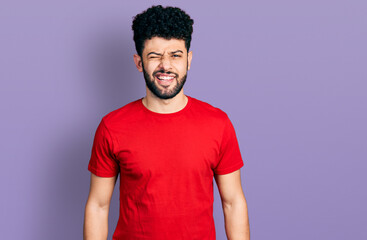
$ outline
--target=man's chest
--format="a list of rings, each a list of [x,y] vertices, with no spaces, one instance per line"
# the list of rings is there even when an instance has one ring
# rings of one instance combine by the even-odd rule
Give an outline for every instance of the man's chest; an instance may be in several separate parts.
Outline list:
[[[141,124],[137,125],[132,124],[131,126],[117,133],[114,137],[114,154],[119,163],[121,174],[126,173],[130,175],[138,177],[144,175],[158,174],[175,172],[181,174],[190,174],[194,173],[213,177],[212,170],[215,167],[218,160],[220,143],[220,134],[210,127],[203,124],[194,124],[196,123],[181,125],[174,122],[164,122],[162,123]]]

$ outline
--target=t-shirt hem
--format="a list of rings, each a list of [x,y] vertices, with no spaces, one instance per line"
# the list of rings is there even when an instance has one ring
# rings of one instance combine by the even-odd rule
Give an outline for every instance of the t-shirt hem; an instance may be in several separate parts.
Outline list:
[[[213,171],[215,172],[215,174],[221,175],[231,173],[239,169],[245,165],[243,164],[245,163],[241,162],[237,164],[229,168],[228,168],[221,170],[217,170]]]
[[[105,172],[98,170],[95,169],[89,165],[88,164],[88,169],[89,171],[97,176],[102,177],[113,177],[117,175],[119,173],[115,172],[116,173]]]

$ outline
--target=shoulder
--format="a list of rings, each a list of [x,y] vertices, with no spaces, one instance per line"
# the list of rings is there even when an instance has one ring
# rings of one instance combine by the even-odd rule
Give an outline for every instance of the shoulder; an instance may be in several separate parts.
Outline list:
[[[141,110],[140,103],[141,99],[138,99],[110,112],[104,116],[103,116],[102,120],[104,124],[108,126],[119,125],[124,122],[128,122],[132,120],[132,119],[136,119],[136,116],[138,116],[142,109]]]
[[[217,107],[213,106],[212,105],[208,103],[197,99],[192,97],[190,97],[192,102],[192,108],[195,112],[196,113],[200,115],[203,115],[203,117],[210,118],[222,121],[226,121],[228,118],[228,116],[224,111]]]

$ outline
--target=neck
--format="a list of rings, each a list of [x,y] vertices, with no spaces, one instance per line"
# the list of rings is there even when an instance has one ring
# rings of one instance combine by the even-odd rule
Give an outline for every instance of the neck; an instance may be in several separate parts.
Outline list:
[[[148,90],[146,95],[142,100],[143,105],[148,109],[153,112],[167,114],[177,112],[183,109],[186,105],[188,101],[188,99],[184,94],[182,89],[180,93],[179,93],[174,97],[170,99],[161,99],[156,96]]]

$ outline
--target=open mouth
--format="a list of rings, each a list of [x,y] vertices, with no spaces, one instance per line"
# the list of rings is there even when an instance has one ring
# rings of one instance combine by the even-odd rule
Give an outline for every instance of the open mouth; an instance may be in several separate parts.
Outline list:
[[[155,78],[160,85],[164,86],[168,86],[176,79],[176,75],[175,74],[171,74],[157,73],[156,75],[155,73]]]

